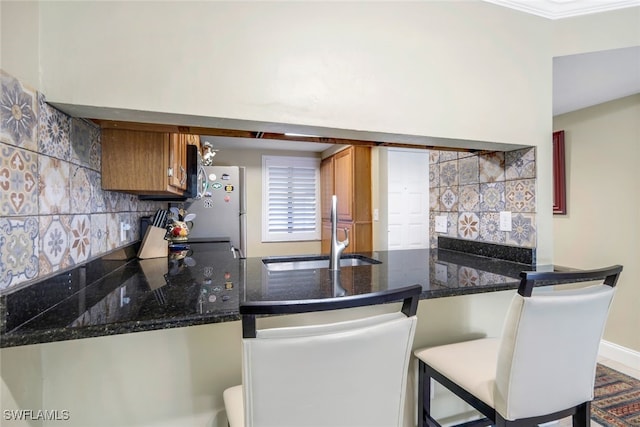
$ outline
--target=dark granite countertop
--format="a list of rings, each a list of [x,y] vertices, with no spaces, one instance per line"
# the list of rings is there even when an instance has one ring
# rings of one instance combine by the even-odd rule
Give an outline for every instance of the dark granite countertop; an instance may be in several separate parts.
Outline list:
[[[515,262],[464,253],[461,248],[429,250],[382,251],[360,254],[382,262],[377,264],[342,268],[338,282],[326,269],[310,269],[290,271],[267,270],[261,258],[236,259],[227,242],[191,243],[189,253],[176,253],[168,258],[138,260],[135,256],[137,247],[133,245],[77,268],[23,289],[0,297],[0,348],[169,328],[239,320],[238,303],[245,300],[282,300],[323,298],[346,294],[359,294],[416,284],[423,286],[422,299],[515,289],[520,271],[536,269],[531,263]]]

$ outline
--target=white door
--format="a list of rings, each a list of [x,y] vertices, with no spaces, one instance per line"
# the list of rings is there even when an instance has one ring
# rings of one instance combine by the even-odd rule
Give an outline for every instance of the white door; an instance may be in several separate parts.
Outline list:
[[[388,154],[388,250],[429,248],[429,154],[427,150],[403,150],[389,149]]]

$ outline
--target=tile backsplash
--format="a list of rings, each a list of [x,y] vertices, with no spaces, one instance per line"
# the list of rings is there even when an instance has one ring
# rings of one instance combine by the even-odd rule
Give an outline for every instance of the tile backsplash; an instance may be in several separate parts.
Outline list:
[[[432,249],[436,247],[438,235],[462,239],[532,248],[536,246],[536,185],[535,148],[528,148],[519,150],[506,152],[461,153],[448,151],[430,151],[430,240]],[[512,216],[512,231],[499,231],[500,211],[510,211]],[[435,216],[447,216],[447,233],[435,233]]]
[[[31,89],[4,71],[0,71],[1,84],[0,117],[0,293],[6,293],[58,272],[80,264],[139,239],[139,218],[152,213],[164,204],[157,202],[139,201],[136,196],[101,190],[101,148],[99,127],[85,120],[71,117],[47,104],[44,95]],[[132,225],[126,240],[121,241],[119,233],[121,221]]]

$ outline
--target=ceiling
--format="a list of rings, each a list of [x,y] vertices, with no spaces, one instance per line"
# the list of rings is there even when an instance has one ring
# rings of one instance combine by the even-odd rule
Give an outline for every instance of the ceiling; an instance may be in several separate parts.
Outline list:
[[[640,46],[556,57],[553,61],[553,116],[563,114],[624,97],[640,93]],[[483,0],[491,3],[551,19],[558,19],[631,7],[640,6],[640,0]],[[210,142],[214,148],[221,150],[228,149],[272,149],[321,152],[331,147],[331,143],[308,142],[292,140],[285,141],[270,139],[223,137],[205,137],[201,140]]]

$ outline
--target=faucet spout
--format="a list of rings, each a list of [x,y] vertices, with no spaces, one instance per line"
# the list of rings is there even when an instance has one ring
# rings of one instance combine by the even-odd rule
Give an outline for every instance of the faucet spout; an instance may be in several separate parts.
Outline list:
[[[342,253],[349,245],[349,236],[348,229],[344,227],[345,235],[345,241],[338,241],[337,234],[337,195],[332,195],[331,216],[331,240],[329,270],[336,271],[340,271],[340,257]]]

